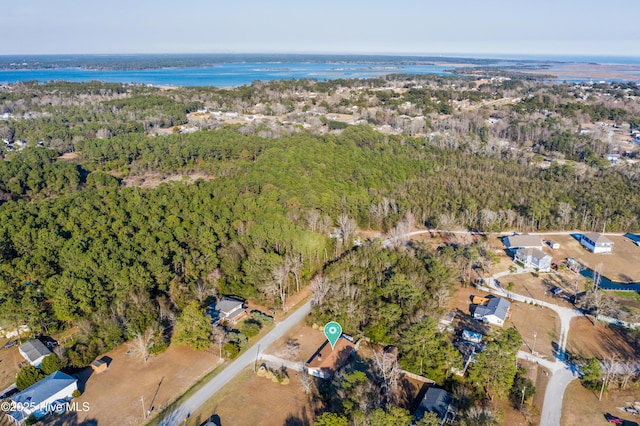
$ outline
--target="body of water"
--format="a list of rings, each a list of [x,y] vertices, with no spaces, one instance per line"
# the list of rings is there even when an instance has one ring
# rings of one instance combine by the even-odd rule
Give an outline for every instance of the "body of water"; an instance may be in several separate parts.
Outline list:
[[[23,81],[59,81],[82,82],[95,81],[146,84],[161,86],[204,86],[233,87],[248,85],[257,80],[263,81],[310,78],[321,80],[365,78],[379,77],[392,73],[446,75],[445,70],[460,67],[488,66],[492,67],[529,66],[544,65],[548,68],[537,69],[538,73],[551,74],[573,64],[570,74],[558,75],[558,81],[613,80],[607,77],[599,78],[588,72],[581,72],[581,65],[594,64],[615,65],[609,72],[622,79],[636,81],[640,71],[640,58],[631,57],[537,56],[515,56],[496,59],[478,57],[474,58],[399,56],[393,57],[373,56],[273,55],[156,55],[59,56],[0,57],[0,63],[5,68],[0,70],[0,83],[11,83]],[[168,67],[146,66],[162,64]],[[521,71],[516,67],[513,71]]]
[[[452,65],[403,65],[381,64],[327,63],[282,62],[276,63],[225,63],[204,67],[147,69],[137,70],[93,70],[78,68],[37,69],[15,70],[0,70],[0,82],[10,83],[24,81],[59,81],[84,82],[96,80],[107,82],[134,83],[168,86],[201,86],[234,87],[250,84],[257,80],[268,81],[273,80],[311,78],[322,80],[378,77],[391,73],[428,74],[444,75],[444,70],[452,68]]]

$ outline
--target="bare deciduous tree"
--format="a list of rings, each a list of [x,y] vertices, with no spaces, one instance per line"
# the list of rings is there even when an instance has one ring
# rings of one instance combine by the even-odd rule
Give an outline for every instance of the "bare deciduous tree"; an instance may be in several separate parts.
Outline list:
[[[350,218],[346,214],[342,214],[338,216],[337,222],[339,227],[342,232],[342,238],[345,243],[349,246],[351,245],[351,241],[357,232],[358,228],[355,220]]]
[[[394,350],[386,351],[378,348],[372,350],[373,363],[375,373],[380,382],[380,388],[383,400],[383,404],[395,404],[398,397],[399,386],[400,370],[397,361],[397,354]]]
[[[331,289],[331,285],[327,278],[322,275],[316,275],[311,281],[311,288],[313,304],[322,305],[326,296]]]
[[[138,333],[135,338],[131,340],[128,344],[129,347],[132,352],[140,357],[145,364],[148,360],[150,353],[149,351],[156,341],[156,338],[158,333],[157,328],[153,327],[149,327],[142,333]]]

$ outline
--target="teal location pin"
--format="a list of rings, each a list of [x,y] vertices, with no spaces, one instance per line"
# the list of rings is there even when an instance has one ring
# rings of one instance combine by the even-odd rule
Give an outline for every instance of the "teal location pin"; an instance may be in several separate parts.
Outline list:
[[[333,350],[337,341],[340,337],[342,333],[342,329],[340,324],[334,321],[331,321],[326,324],[324,328],[324,333],[330,343]]]

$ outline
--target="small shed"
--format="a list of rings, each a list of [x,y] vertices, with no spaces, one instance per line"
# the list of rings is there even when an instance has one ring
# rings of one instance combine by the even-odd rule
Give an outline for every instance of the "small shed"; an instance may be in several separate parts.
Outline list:
[[[548,240],[547,243],[549,246],[550,247],[555,250],[560,248],[560,244],[559,243],[554,241]]]
[[[108,365],[106,361],[101,359],[100,360],[96,360],[92,362],[91,367],[94,373],[101,373],[107,370],[108,369]]]

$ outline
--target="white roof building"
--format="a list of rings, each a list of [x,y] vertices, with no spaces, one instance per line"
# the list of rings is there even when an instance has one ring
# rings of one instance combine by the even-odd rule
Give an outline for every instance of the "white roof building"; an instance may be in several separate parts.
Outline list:
[[[19,352],[30,364],[34,366],[39,367],[43,359],[52,353],[40,340],[34,339],[29,341],[28,341],[19,346]]]

